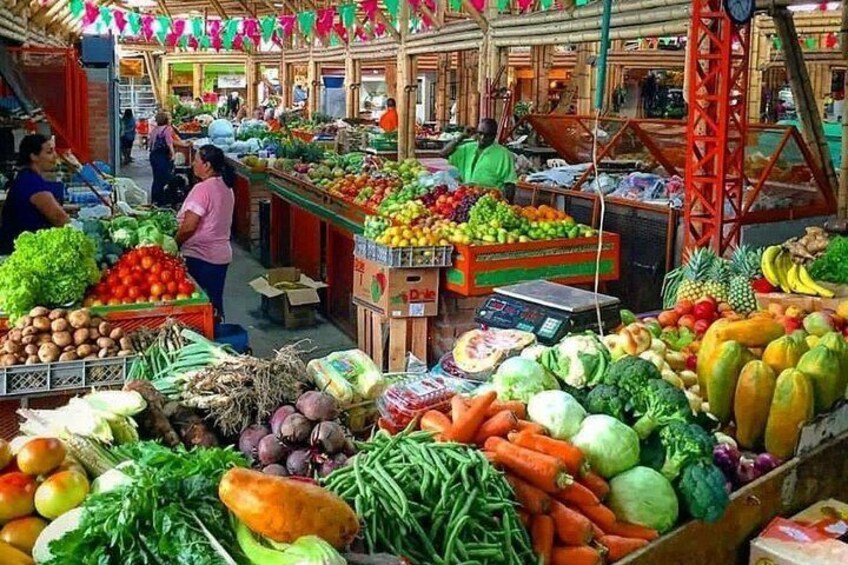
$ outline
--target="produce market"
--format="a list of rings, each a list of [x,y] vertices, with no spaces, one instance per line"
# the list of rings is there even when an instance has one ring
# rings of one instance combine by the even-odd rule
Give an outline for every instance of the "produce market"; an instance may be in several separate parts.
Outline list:
[[[222,564],[227,565],[716,565],[832,565],[848,563],[848,119],[848,3],[793,0],[484,0],[334,1],[10,0],[0,11],[0,565]]]

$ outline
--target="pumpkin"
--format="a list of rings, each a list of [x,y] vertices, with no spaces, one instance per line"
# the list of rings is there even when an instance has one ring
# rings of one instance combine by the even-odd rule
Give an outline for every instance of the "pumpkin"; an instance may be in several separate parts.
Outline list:
[[[241,468],[233,468],[226,472],[219,483],[219,498],[232,512],[254,532],[278,542],[292,543],[302,536],[315,535],[323,539],[338,549],[342,549],[352,541],[359,531],[359,521],[354,511],[339,497],[318,485],[299,479],[268,475],[257,471]]]
[[[799,370],[793,369],[787,369],[778,376],[766,426],[765,435],[765,447],[768,452],[782,459],[793,457],[799,439],[802,426],[813,417],[814,407],[814,397],[813,388],[809,378]]]
[[[809,349],[802,333],[794,333],[789,335],[785,335],[775,340],[768,344],[763,353],[762,359],[776,374],[780,374],[784,370],[795,367],[800,359]]]
[[[734,404],[734,398],[739,374],[746,360],[745,349],[736,341],[727,341],[720,344],[715,353],[706,378],[709,397],[710,412],[720,421],[725,424],[731,421]]]
[[[848,374],[843,373],[840,357],[836,352],[820,344],[803,355],[799,361],[796,368],[810,379],[814,393],[814,404],[816,413],[821,413],[830,409],[837,400],[843,398],[848,382]]]
[[[736,438],[740,446],[751,450],[761,442],[764,434],[776,383],[776,375],[769,365],[762,361],[754,360],[744,365],[738,379],[734,399],[734,410],[736,425]]]

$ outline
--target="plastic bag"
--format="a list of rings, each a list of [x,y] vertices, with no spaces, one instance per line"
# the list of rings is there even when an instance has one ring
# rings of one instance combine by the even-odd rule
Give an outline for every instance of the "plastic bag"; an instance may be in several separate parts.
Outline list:
[[[318,388],[335,397],[343,408],[353,403],[378,398],[387,384],[381,371],[365,353],[357,349],[347,351],[335,352],[323,358],[313,360],[308,363],[307,370]]]
[[[449,170],[442,170],[426,175],[421,176],[418,181],[421,186],[428,188],[432,188],[443,185],[447,187],[450,192],[455,191],[460,185],[458,180]]]

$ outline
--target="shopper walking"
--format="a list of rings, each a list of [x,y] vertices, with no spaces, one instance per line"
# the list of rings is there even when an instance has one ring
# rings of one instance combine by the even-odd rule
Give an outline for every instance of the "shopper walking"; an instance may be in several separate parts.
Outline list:
[[[132,110],[127,107],[122,117],[120,125],[120,146],[122,159],[120,164],[126,165],[133,161],[132,154],[132,150],[136,136],[136,122]]]
[[[33,232],[41,229],[63,226],[69,221],[69,217],[62,207],[64,196],[64,188],[61,183],[47,181],[43,175],[54,170],[57,162],[57,156],[53,139],[40,134],[24,136],[20,144],[17,164],[20,169],[9,187],[2,213],[2,225],[0,225],[0,254],[7,255],[12,252],[14,240],[23,232]]]
[[[234,170],[226,163],[223,151],[212,145],[205,145],[197,151],[193,164],[194,175],[201,180],[189,193],[178,214],[179,228],[175,238],[186,261],[188,271],[210,298],[218,319],[224,319],[223,292],[228,266],[232,259],[230,240],[234,203],[233,185],[234,181]]]
[[[150,133],[148,144],[150,148],[150,161],[153,173],[153,181],[151,189],[151,200],[153,204],[158,206],[164,204],[164,189],[173,176],[174,166],[175,146],[186,147],[191,143],[182,141],[170,123],[170,116],[165,112],[159,112],[156,116],[156,125]]]

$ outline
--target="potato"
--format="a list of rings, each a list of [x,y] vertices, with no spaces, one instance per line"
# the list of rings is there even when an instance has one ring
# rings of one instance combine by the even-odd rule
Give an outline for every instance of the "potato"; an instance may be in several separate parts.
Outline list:
[[[21,329],[25,328],[31,325],[32,319],[29,315],[19,318],[15,325],[16,328]]]
[[[101,335],[98,329],[96,328],[92,328],[88,330],[89,334],[89,340],[91,341],[95,341],[101,337]]]
[[[83,359],[88,360],[94,360],[98,359],[98,358],[97,354],[90,354]]]
[[[35,317],[32,324],[35,329],[42,332],[46,331],[50,331],[51,327],[51,321],[46,317],[43,316],[39,317]]]
[[[119,343],[121,349],[124,350],[132,351],[133,349],[132,343],[130,339],[125,336],[120,338]]]
[[[68,331],[64,331],[52,333],[52,340],[58,347],[62,348],[69,345],[73,344],[73,337]]]
[[[68,313],[66,309],[58,308],[51,310],[47,317],[52,321],[66,318]]]
[[[26,346],[35,343],[37,339],[37,335],[29,335],[22,338],[21,343]]]
[[[88,309],[81,309],[70,312],[67,317],[68,321],[72,327],[77,329],[87,327],[91,322],[91,318]]]
[[[76,345],[75,347],[72,343],[71,345],[68,345],[62,348],[62,351],[63,353],[71,351],[75,352],[76,350]]]
[[[0,366],[6,366],[4,367],[13,366],[18,363],[18,359],[16,355],[11,353],[7,353],[0,356]]]
[[[119,357],[124,357],[131,356],[135,353],[131,350],[120,350],[117,355]]]
[[[36,335],[39,331],[34,327],[32,325],[28,325],[28,326],[22,329],[21,333],[23,337],[31,336],[32,335]]]
[[[43,333],[45,334],[39,334],[36,340],[36,344],[37,343],[40,345],[46,343],[52,343],[52,334],[48,333]]]
[[[40,317],[44,317],[49,316],[50,310],[41,306],[39,306],[32,309],[28,315],[32,318]]]
[[[92,317],[90,321],[89,327],[94,329],[98,328],[100,324],[104,321],[102,318],[98,317]]]
[[[105,358],[109,357],[109,349],[105,348],[101,348],[97,355],[98,359],[105,359]]]
[[[40,361],[39,357],[36,355],[32,355],[28,356],[25,362],[26,365],[38,364]]]
[[[34,344],[29,344],[24,347],[24,353],[28,356],[37,355],[38,350],[38,346]]]
[[[78,359],[78,357],[75,351],[71,350],[72,351],[67,351],[62,353],[59,357],[59,361],[61,362],[74,361]]]
[[[85,328],[76,329],[73,333],[74,344],[78,346],[85,344],[89,339],[90,335],[89,330]]]
[[[77,355],[81,358],[85,358],[92,354],[92,346],[89,344],[80,344],[76,350]]]
[[[18,354],[22,347],[20,343],[8,340],[3,343],[3,352],[10,354]]]
[[[120,328],[113,328],[108,337],[116,341],[120,340],[124,337],[124,333],[122,329]]]
[[[109,337],[112,330],[111,323],[104,321],[99,324],[98,329],[99,333],[105,337]]]
[[[60,351],[56,344],[49,342],[41,345],[38,352],[38,358],[44,363],[55,362],[58,358],[60,354]]]
[[[8,333],[7,338],[12,341],[20,343],[23,336],[22,334],[22,330],[15,328]]]
[[[58,332],[66,332],[70,329],[70,325],[65,318],[61,318],[51,321],[51,331],[55,333]]]
[[[105,337],[100,337],[96,342],[99,348],[103,349],[107,349],[115,346],[115,342],[111,338]]]

